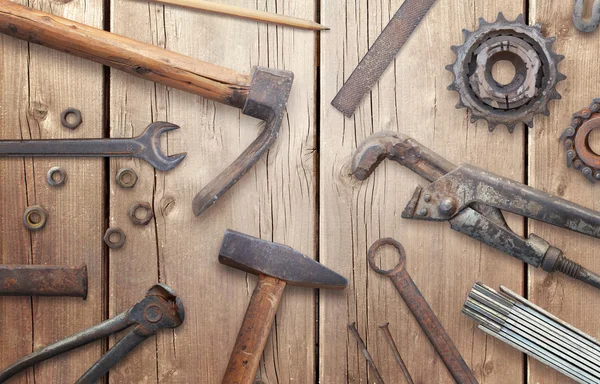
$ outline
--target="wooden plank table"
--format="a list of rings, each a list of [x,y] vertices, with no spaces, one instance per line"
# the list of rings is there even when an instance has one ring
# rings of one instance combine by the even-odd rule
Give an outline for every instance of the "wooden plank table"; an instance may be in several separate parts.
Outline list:
[[[109,383],[219,383],[256,280],[254,276],[218,264],[217,256],[223,231],[230,228],[291,246],[349,278],[346,291],[319,291],[287,287],[258,374],[265,383],[371,383],[375,381],[345,325],[355,322],[387,383],[401,382],[401,374],[377,325],[387,322],[414,379],[421,383],[447,383],[453,380],[391,284],[368,268],[365,252],[376,238],[394,237],[406,247],[408,270],[481,383],[567,383],[563,376],[483,333],[460,312],[465,295],[476,279],[495,288],[502,283],[593,336],[600,337],[600,293],[568,278],[538,271],[451,230],[447,224],[402,220],[399,215],[416,187],[427,182],[396,164],[386,162],[367,180],[360,183],[349,176],[350,154],[365,137],[386,129],[409,135],[454,163],[470,163],[600,211],[598,187],[587,183],[578,173],[564,166],[564,153],[557,140],[573,114],[597,96],[599,32],[583,35],[571,25],[572,3],[558,0],[439,0],[352,118],[344,118],[329,102],[403,1],[218,0],[225,3],[319,21],[332,29],[321,34],[226,17],[137,0],[34,1],[23,4],[248,74],[255,64],[294,71],[295,80],[278,141],[257,165],[213,207],[198,218],[192,214],[191,200],[200,189],[238,156],[262,128],[257,120],[241,115],[241,111],[48,49],[0,35],[0,139],[112,137],[134,137],[153,121],[172,121],[183,129],[167,134],[162,144],[169,154],[188,152],[183,164],[168,173],[157,171],[143,161],[128,159],[0,159],[0,264],[87,264],[90,278],[88,299],[0,297],[0,368],[33,350],[122,312],[140,299],[154,282],[166,283],[177,291],[186,307],[186,320],[180,328],[161,332],[136,349],[108,374]],[[569,77],[557,87],[564,99],[550,103],[551,117],[537,116],[533,130],[518,126],[513,135],[500,126],[491,134],[484,122],[470,123],[466,109],[455,109],[457,94],[446,89],[453,76],[443,68],[456,59],[449,46],[463,44],[462,29],[475,30],[480,16],[491,22],[501,10],[509,20],[524,12],[531,24],[542,22],[545,35],[558,37],[554,50],[568,57],[558,68]],[[47,361],[13,378],[9,383],[71,383],[123,335],[119,335]],[[595,250],[600,241],[511,215],[507,221],[518,234],[535,233],[565,251],[567,256],[597,272],[600,266]],[[29,233],[21,223],[24,208],[38,203],[51,213],[46,229]],[[126,213],[130,206],[139,201],[151,204],[155,218],[146,226],[133,226]],[[127,236],[124,248],[109,251],[101,240],[108,226],[121,227]],[[73,132],[60,126],[60,112],[71,105],[83,111],[83,124]],[[124,189],[115,184],[115,173],[124,166],[134,169],[140,178],[134,189]],[[47,169],[57,164],[68,171],[66,186],[52,189],[45,181]],[[380,260],[385,267],[395,264],[395,254],[386,250]]]

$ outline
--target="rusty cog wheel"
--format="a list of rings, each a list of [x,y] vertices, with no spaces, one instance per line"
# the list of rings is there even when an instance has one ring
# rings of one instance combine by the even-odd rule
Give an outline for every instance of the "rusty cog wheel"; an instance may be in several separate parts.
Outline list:
[[[553,52],[552,48],[555,38],[545,38],[541,33],[541,25],[529,26],[525,24],[523,15],[519,15],[515,21],[507,21],[500,12],[495,23],[488,23],[483,18],[479,18],[479,28],[474,31],[463,30],[465,41],[463,45],[450,47],[458,58],[445,68],[454,74],[454,80],[447,89],[458,92],[460,100],[456,107],[470,109],[472,122],[482,119],[487,120],[489,130],[493,131],[497,125],[505,125],[512,134],[517,123],[521,122],[532,128],[535,114],[549,115],[548,101],[561,98],[556,89],[557,82],[567,78],[557,70],[557,64],[565,58]],[[492,74],[492,69],[498,61],[510,61],[515,69],[515,76],[509,84],[501,84],[495,80]]]
[[[590,182],[594,183],[600,180],[600,155],[595,152],[590,146],[589,141],[589,136],[593,130],[600,128],[600,98],[593,100],[591,105],[572,115],[570,126],[564,131],[560,138],[566,150],[567,167],[572,167],[580,171]]]

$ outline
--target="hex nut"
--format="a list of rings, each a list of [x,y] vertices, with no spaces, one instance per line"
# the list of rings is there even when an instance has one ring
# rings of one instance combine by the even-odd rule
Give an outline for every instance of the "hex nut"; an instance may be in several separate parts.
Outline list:
[[[66,128],[72,129],[73,130],[80,126],[82,122],[82,115],[80,111],[78,109],[74,108],[66,108],[61,114],[61,124]],[[74,115],[75,119],[75,121],[71,123],[68,120],[68,116],[73,115]]]
[[[37,231],[42,229],[46,224],[48,216],[48,213],[45,209],[38,205],[34,205],[27,208],[24,213],[23,220],[25,227],[31,231]],[[36,219],[35,215],[39,216],[39,219]]]
[[[49,185],[53,187],[57,187],[61,186],[65,184],[66,178],[67,175],[65,170],[60,167],[57,166],[55,167],[50,168],[47,174],[47,181]],[[55,179],[55,175],[58,175],[58,179]]]
[[[104,241],[107,246],[112,249],[118,249],[122,247],[124,245],[126,237],[124,233],[120,228],[116,227],[110,227],[112,228],[108,228],[104,236]],[[119,236],[119,240],[116,242],[114,242],[110,240],[110,236],[114,234],[116,234]]]
[[[147,225],[151,221],[154,216],[152,208],[150,204],[145,202],[136,202],[129,208],[128,213],[130,218],[135,225]],[[142,218],[137,217],[136,212],[139,210],[145,210],[145,216]]]
[[[137,174],[133,169],[129,168],[121,168],[117,173],[115,178],[116,182],[120,187],[125,188],[133,188],[137,182],[138,178]]]

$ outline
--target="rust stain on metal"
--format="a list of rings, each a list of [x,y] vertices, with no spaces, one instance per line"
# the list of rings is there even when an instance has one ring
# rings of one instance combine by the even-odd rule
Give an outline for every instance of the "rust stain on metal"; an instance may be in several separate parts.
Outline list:
[[[566,152],[566,161],[567,167],[571,167],[581,172],[590,182],[594,183],[600,180],[600,155],[595,152],[591,147],[589,143],[589,137],[592,132],[600,127],[600,98],[593,100],[591,105],[572,115],[570,124],[561,135],[560,140],[564,145]]]
[[[81,297],[86,300],[87,294],[87,267],[84,265],[79,267],[46,266],[30,265],[0,265],[0,296],[66,296]]]
[[[567,77],[557,70],[558,63],[565,58],[551,51],[555,38],[545,38],[541,33],[541,25],[530,26],[526,25],[523,15],[519,15],[515,21],[507,21],[503,14],[499,13],[496,21],[490,24],[483,18],[479,18],[479,28],[474,31],[463,30],[465,37],[463,45],[450,47],[457,57],[454,63],[445,68],[454,74],[454,80],[447,89],[458,92],[460,100],[456,108],[468,108],[471,112],[471,122],[483,119],[488,122],[488,128],[491,132],[499,125],[505,125],[512,134],[517,123],[522,123],[533,128],[533,119],[536,114],[549,115],[548,101],[561,98],[556,89],[557,83]],[[493,65],[501,61],[509,61],[515,67],[515,77],[507,84],[502,84],[495,80],[492,71]]]
[[[391,238],[384,238],[376,241],[370,248],[367,256],[370,267],[376,272],[390,278],[399,293],[440,357],[457,383],[477,383],[476,379],[447,333],[408,273],[406,269],[406,254],[402,245],[397,241]],[[383,270],[376,266],[375,255],[378,249],[385,245],[390,245],[396,248],[399,254],[399,262],[392,270]]]

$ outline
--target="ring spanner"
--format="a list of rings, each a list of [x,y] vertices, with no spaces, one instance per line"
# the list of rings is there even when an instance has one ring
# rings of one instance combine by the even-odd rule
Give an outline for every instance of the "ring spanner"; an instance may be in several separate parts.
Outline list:
[[[440,357],[457,383],[461,384],[470,383],[474,384],[478,383],[475,377],[467,365],[433,311],[406,270],[406,254],[402,245],[397,241],[391,238],[384,238],[375,242],[370,248],[367,256],[370,267],[376,272],[389,278],[392,282]],[[375,259],[376,250],[385,245],[393,245],[399,253],[399,261],[395,268],[387,271],[378,268]]]
[[[519,236],[509,228],[500,210],[507,211],[600,239],[600,213],[506,178],[491,173],[470,165],[456,166],[409,137],[395,132],[381,132],[368,137],[357,149],[352,160],[352,173],[358,179],[365,180],[384,159],[388,158],[412,170],[432,183],[427,188],[418,187],[402,214],[402,218],[435,221],[449,221],[452,229],[469,236],[535,267],[540,267],[548,272],[558,271],[600,289],[600,275],[592,272],[565,257],[560,249],[552,246],[545,240],[533,234],[526,238]]]
[[[171,288],[163,284],[156,284],[148,291],[145,298],[136,304],[130,309],[112,318],[55,343],[42,348],[19,360],[0,373],[0,382],[4,382],[16,374],[38,363],[58,355],[119,332],[131,326],[135,327],[118,342],[103,356],[76,382],[77,384],[94,383],[105,375],[119,360],[125,356],[143,341],[155,334],[162,328],[176,328],[183,323],[185,314],[183,304]]]
[[[0,140],[0,156],[22,157],[26,156],[59,157],[135,157],[146,161],[159,171],[167,171],[177,166],[185,157],[185,153],[169,156],[163,154],[160,150],[160,137],[163,133],[180,128],[175,125],[163,122],[156,122],[148,126],[142,134],[135,138],[85,139],[58,139],[36,140]]]

